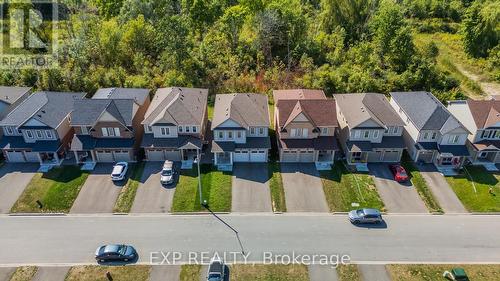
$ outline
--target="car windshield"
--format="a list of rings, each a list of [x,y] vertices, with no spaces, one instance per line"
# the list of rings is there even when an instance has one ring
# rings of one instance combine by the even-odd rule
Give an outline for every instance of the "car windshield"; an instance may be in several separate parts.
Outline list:
[[[161,175],[164,176],[171,176],[172,174],[172,170],[162,170],[162,171]]]
[[[121,255],[125,255],[125,254],[127,250],[127,246],[123,245],[120,245],[119,248],[118,253]]]
[[[406,177],[407,175],[405,171],[400,171],[399,174],[401,176]]]
[[[219,273],[210,273],[208,276],[209,280],[212,278],[214,278],[214,280],[218,280],[219,277],[220,279],[221,274]]]
[[[357,215],[361,216],[365,215],[364,214],[363,210],[358,210],[356,211]]]

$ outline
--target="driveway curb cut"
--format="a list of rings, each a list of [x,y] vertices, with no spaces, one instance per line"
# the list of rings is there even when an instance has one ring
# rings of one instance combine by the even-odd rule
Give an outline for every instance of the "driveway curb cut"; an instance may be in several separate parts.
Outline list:
[[[500,215],[500,212],[472,212],[469,214],[474,215]]]
[[[209,215],[212,213],[208,212],[177,212],[173,213],[169,213],[172,215]],[[229,214],[232,212],[214,212],[214,214],[218,215],[222,215]]]
[[[16,216],[66,216],[66,213],[10,213],[7,215],[15,217]]]

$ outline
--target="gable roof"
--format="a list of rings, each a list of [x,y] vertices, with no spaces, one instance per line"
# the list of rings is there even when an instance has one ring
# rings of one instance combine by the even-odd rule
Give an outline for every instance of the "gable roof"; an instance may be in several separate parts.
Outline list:
[[[352,94],[338,94],[334,95],[337,103],[350,128],[354,128],[369,120],[372,120],[384,128],[390,126],[403,126],[405,125],[403,121],[392,107],[383,94],[371,93],[356,93]]]
[[[115,118],[119,122],[125,126],[133,126],[132,122],[134,117],[134,106],[135,100],[131,99],[84,99],[74,101],[74,109],[71,115],[72,115],[71,125],[78,126],[92,126],[97,122],[104,112],[106,112]]]
[[[82,99],[85,95],[85,93],[62,92],[37,92],[31,95],[5,117],[0,123],[0,125],[15,126],[19,127],[32,118],[52,128],[56,128],[61,122],[73,109],[73,101]]]
[[[150,125],[159,124],[188,125],[194,125],[202,123],[206,113],[208,93],[208,89],[171,87],[169,88],[161,88],[157,90],[149,107],[145,115],[145,120],[141,123]]]
[[[93,96],[92,99],[130,99],[135,100],[138,105],[143,105],[146,100],[149,96],[150,89],[136,88],[99,88]]]
[[[491,126],[500,122],[500,100],[494,100],[496,99],[488,100],[474,100],[470,99],[466,101],[477,128],[482,129]]]
[[[10,105],[11,104],[15,103],[16,101],[27,93],[31,91],[31,87],[16,87],[0,86],[0,101]]]
[[[324,90],[302,89],[288,89],[284,90],[273,90],[273,98],[276,105],[280,100],[293,100],[314,99],[326,99],[326,97],[323,91]]]
[[[332,126],[337,127],[338,125],[335,100],[331,99],[304,99],[300,100],[281,100],[277,106],[278,114],[278,127],[282,128],[282,127],[286,126],[297,117],[301,113],[305,115],[315,127],[322,126]]]
[[[440,130],[441,133],[444,134],[458,128],[461,128],[467,131],[469,130],[455,118],[444,106],[441,102],[430,93],[421,91],[423,92],[390,92],[392,98],[406,114],[416,127],[419,130]]]
[[[216,95],[215,99],[214,114],[212,122],[212,129],[217,127],[229,119],[235,122],[245,129],[254,126],[263,126],[268,127],[270,123],[268,104],[268,100],[267,95],[250,93],[234,93],[232,94],[224,94]]]

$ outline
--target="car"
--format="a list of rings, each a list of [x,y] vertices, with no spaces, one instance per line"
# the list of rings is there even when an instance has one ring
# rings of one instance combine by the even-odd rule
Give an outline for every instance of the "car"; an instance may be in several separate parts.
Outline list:
[[[225,266],[222,260],[218,257],[214,257],[211,261],[208,268],[207,281],[221,281],[225,280]]]
[[[174,179],[175,172],[174,168],[174,164],[172,161],[168,160],[166,160],[163,165],[163,167],[160,176],[160,182],[165,185],[173,183]]]
[[[124,179],[128,170],[128,163],[126,162],[117,162],[113,167],[113,169],[111,175],[112,181],[120,181]]]
[[[104,245],[98,248],[95,253],[95,259],[99,262],[103,262],[120,261],[125,262],[132,261],[137,258],[137,253],[135,249],[131,245],[117,244],[111,244],[109,245]]]
[[[355,224],[370,223],[382,223],[383,221],[381,213],[376,209],[371,209],[365,208],[363,209],[359,209],[350,211],[348,214],[349,219],[351,223]]]
[[[393,174],[394,178],[395,181],[400,182],[406,182],[408,179],[408,175],[405,169],[401,165],[397,164],[392,164],[394,165],[390,165],[390,169]]]

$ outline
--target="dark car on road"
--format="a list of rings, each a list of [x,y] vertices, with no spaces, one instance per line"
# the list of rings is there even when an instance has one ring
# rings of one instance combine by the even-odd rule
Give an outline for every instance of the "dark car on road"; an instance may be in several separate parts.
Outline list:
[[[208,270],[207,281],[221,281],[225,280],[225,266],[223,262],[220,258],[219,258],[214,257],[211,261]]]
[[[404,182],[408,181],[408,175],[405,169],[401,165],[397,164],[394,164],[389,166],[392,173],[394,177],[394,180],[398,182]]]
[[[115,261],[128,262],[133,260],[137,258],[137,253],[135,249],[131,246],[127,245],[105,245],[100,247],[96,250],[95,257],[98,262],[111,262]]]
[[[383,221],[381,213],[378,210],[374,209],[368,209],[367,208],[363,209],[353,210],[348,213],[349,219],[351,223],[355,224],[374,223],[374,224],[378,223],[382,223]]]

